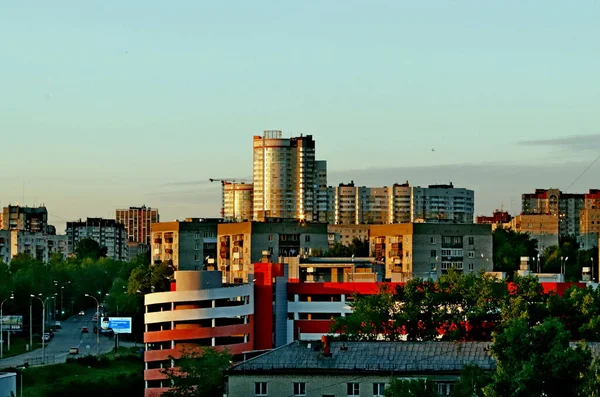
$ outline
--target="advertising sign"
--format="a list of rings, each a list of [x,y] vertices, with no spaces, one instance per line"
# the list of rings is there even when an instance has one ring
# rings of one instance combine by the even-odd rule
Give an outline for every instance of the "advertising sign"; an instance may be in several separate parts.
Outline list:
[[[132,331],[132,319],[123,317],[109,317],[108,328],[112,329],[116,334],[130,334]]]
[[[21,331],[23,328],[23,316],[13,316],[15,315],[8,316],[4,315],[2,321],[2,330],[5,331],[11,330],[12,331]]]

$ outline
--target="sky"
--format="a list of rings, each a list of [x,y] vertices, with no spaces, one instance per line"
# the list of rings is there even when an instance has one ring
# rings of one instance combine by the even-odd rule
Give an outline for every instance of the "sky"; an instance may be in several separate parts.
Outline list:
[[[113,217],[115,208],[146,205],[159,208],[162,220],[218,216],[220,205],[220,184],[207,182],[209,178],[249,178],[252,173],[252,136],[269,129],[281,129],[285,136],[314,135],[318,158],[328,160],[329,184],[353,181],[366,187],[409,181],[413,186],[452,182],[457,186],[475,190],[476,213],[485,214],[501,207],[518,213],[521,193],[552,187],[577,192],[599,187],[600,153],[600,40],[600,3],[596,1],[406,1],[231,1],[227,2],[111,0],[101,2],[20,0],[0,5],[0,18],[0,203],[45,204],[60,233],[65,221],[94,216]]]

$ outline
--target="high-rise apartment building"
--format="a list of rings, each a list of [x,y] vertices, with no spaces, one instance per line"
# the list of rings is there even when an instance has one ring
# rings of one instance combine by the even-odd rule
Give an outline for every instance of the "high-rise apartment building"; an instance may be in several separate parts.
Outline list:
[[[116,209],[116,221],[124,225],[128,243],[136,243],[150,245],[151,229],[152,223],[159,223],[159,214],[158,209],[144,206],[140,207],[129,207],[129,209]]]
[[[72,222],[67,222],[66,232],[67,236],[69,253],[73,253],[77,245],[82,239],[89,238],[94,239],[100,246],[108,248],[106,256],[111,259],[124,261],[128,259],[127,237],[124,225],[113,219],[93,218],[87,218],[86,221],[79,220]]]
[[[68,254],[67,235],[51,235],[39,232],[31,232],[14,229],[12,230],[0,230],[0,260],[10,264],[11,259],[19,254],[24,254],[46,263],[53,254],[60,254],[64,259]]]
[[[3,208],[2,219],[2,230],[17,230],[35,233],[55,233],[55,229],[48,226],[48,213],[46,207],[25,207],[17,205],[10,205]]]
[[[422,187],[411,187],[411,222],[469,224],[474,222],[474,194],[473,190],[462,188],[455,188],[451,183],[446,185],[430,185],[426,188]]]
[[[202,270],[205,265],[215,260],[217,252],[217,225],[223,221],[219,219],[188,218],[184,221],[164,222],[152,224],[152,263],[157,264],[163,262],[170,264],[177,270]]]
[[[223,182],[223,204],[224,212],[223,216],[226,221],[231,221],[238,222],[249,221],[253,219],[253,184],[247,183]]]
[[[315,155],[315,142],[311,135],[288,138],[283,138],[281,131],[265,131],[263,136],[254,136],[253,143],[253,177],[254,195],[253,216],[254,220],[263,221],[267,218],[293,218],[313,220],[315,210],[316,194],[320,189],[314,185],[317,178],[321,184],[326,175],[326,167],[324,163],[316,164]]]
[[[560,236],[577,235],[580,233],[580,213],[586,204],[586,194],[563,193],[558,189],[536,189],[534,193],[527,193],[522,195],[522,214],[530,215],[537,214],[545,214],[558,216]],[[594,190],[590,190],[589,201],[590,208],[595,201],[595,197]]]

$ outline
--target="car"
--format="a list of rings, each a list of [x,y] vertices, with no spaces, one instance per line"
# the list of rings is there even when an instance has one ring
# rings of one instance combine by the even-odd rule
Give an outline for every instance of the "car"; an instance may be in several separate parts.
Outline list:
[[[81,329],[81,333],[89,333],[89,331],[88,327],[82,327]]]
[[[79,316],[84,316],[85,314],[85,312],[83,311],[79,311]]]
[[[55,321],[55,328],[60,329],[62,328],[61,323],[60,321]]]
[[[69,350],[69,354],[76,355],[79,353],[79,349],[76,347],[71,347]]]
[[[45,333],[44,335],[43,333],[42,340],[43,342],[47,342],[50,341],[51,337],[49,333]]]

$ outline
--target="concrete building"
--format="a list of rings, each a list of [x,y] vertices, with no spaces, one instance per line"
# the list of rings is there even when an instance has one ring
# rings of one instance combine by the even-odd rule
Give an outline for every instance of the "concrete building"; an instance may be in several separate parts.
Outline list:
[[[170,357],[179,358],[183,350],[209,346],[221,349],[226,348],[236,361],[240,361],[243,353],[254,350],[254,289],[252,284],[243,284],[224,288],[221,284],[222,274],[217,271],[176,271],[172,291],[145,295],[144,372],[145,396],[154,397],[167,390],[170,383],[161,370],[174,366]]]
[[[136,243],[150,245],[151,237],[151,225],[160,221],[158,209],[144,206],[140,207],[130,207],[127,209],[116,209],[116,221],[124,225],[128,243]]]
[[[534,193],[527,193],[522,195],[522,214],[527,215],[533,215],[540,214],[557,216],[559,221],[559,236],[565,236],[571,235],[575,236],[580,233],[580,211],[585,207],[586,199],[586,194],[578,194],[564,193],[557,189],[536,189]],[[590,205],[595,200],[590,195]]]
[[[336,187],[329,187],[330,200],[329,223],[334,224],[379,224],[402,223],[410,221],[411,201],[411,189],[408,184],[395,184],[390,187],[357,187],[352,180],[349,184],[340,184]]]
[[[251,265],[261,260],[263,255],[263,251],[268,251],[274,257],[285,256],[310,255],[314,252],[325,252],[328,248],[328,239],[327,224],[300,222],[296,220],[268,219],[264,222],[222,223],[218,225],[217,269],[222,271],[228,282],[232,283],[248,281],[248,272],[252,273]]]
[[[223,204],[224,212],[223,216],[226,221],[232,221],[236,222],[249,221],[253,220],[253,184],[247,183],[223,182]]]
[[[515,217],[508,223],[504,224],[504,227],[523,233],[529,233],[533,239],[537,239],[538,243],[537,246],[539,251],[543,252],[544,249],[551,246],[559,244],[560,223],[557,215],[552,215],[539,214],[535,215],[519,215]]]
[[[10,263],[11,259],[18,254],[26,254],[45,263],[47,263],[53,254],[59,254],[65,258],[69,253],[66,235],[50,235],[43,233],[35,233],[16,230],[0,230],[0,259],[6,263]]]
[[[443,224],[409,223],[408,224],[374,225],[370,227],[370,244],[371,256],[386,264],[386,278],[394,282],[406,281],[412,277],[434,278],[451,268],[466,272],[478,272],[482,270],[489,272],[493,270],[492,235],[491,225],[463,224]]]
[[[36,233],[43,233],[47,234],[51,232],[55,233],[55,229],[48,226],[48,213],[46,207],[42,206],[38,207],[25,207],[17,205],[10,205],[3,208],[2,221],[1,230],[15,230],[26,231]]]
[[[474,218],[474,191],[462,188],[455,188],[452,183],[445,185],[430,185],[426,188],[420,187],[411,187],[411,222],[440,223],[471,224]]]
[[[329,246],[330,248],[339,243],[346,246],[350,245],[356,239],[368,241],[369,235],[370,225],[360,224],[331,224],[327,227],[329,235]]]
[[[314,206],[318,199],[318,193],[326,168],[324,163],[317,164],[315,157],[315,142],[311,135],[283,139],[281,131],[265,131],[263,136],[254,136],[253,143],[253,182],[254,190],[253,219],[259,221],[269,218],[294,218],[312,221],[315,210]],[[320,183],[315,187],[316,179]]]
[[[330,209],[329,204],[329,197],[327,179],[327,162],[325,161],[319,160],[315,162],[315,178],[314,182],[315,190],[314,197],[315,195],[315,201],[313,209],[313,215],[312,222],[326,223],[328,222]]]
[[[586,207],[580,211],[580,234],[595,233],[600,233],[600,207],[595,208],[597,207]]]
[[[221,219],[201,218],[188,218],[184,221],[163,222],[152,224],[152,263],[157,264],[163,262],[171,264],[178,270],[201,270],[212,260],[217,256],[217,227],[222,221]]]
[[[426,379],[434,385],[439,396],[451,396],[455,382],[459,381],[461,370],[467,365],[475,365],[486,371],[494,371],[495,362],[490,353],[489,342],[330,342],[328,337],[322,341],[305,341],[291,343],[234,366],[228,372],[228,397],[265,396],[301,396],[312,397],[335,396],[357,396],[382,397],[392,377],[407,379]]]
[[[123,261],[128,260],[127,237],[124,225],[113,219],[95,218],[88,218],[84,221],[80,220],[72,222],[67,222],[66,232],[67,236],[69,253],[73,253],[77,245],[82,239],[89,238],[94,239],[100,246],[108,248],[106,256],[111,259]]]

